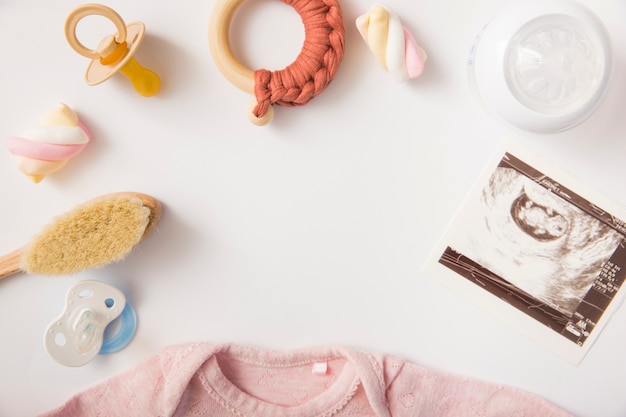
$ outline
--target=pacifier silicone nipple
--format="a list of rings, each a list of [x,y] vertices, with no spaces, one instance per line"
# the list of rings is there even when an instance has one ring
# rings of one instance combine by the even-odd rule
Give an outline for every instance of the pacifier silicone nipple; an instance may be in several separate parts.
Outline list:
[[[65,308],[62,314],[48,326],[45,332],[44,341],[45,348],[52,358],[62,365],[75,367],[84,365],[90,361],[98,354],[104,354],[116,352],[125,346],[133,337],[136,327],[136,319],[133,311],[127,303],[124,294],[116,288],[98,281],[89,281],[79,282],[68,291]],[[116,335],[107,338],[106,331],[108,326],[119,317],[121,321],[120,328]]]
[[[116,73],[120,72],[128,78],[137,92],[143,96],[152,96],[158,93],[161,84],[159,76],[155,72],[140,65],[134,57],[137,50],[143,39],[145,32],[145,25],[141,22],[133,22],[127,25],[115,11],[103,5],[97,4],[85,4],[73,10],[67,18],[65,24],[65,35],[68,42],[73,49],[81,55],[91,59],[86,71],[85,78],[88,85],[96,85],[102,83]],[[79,21],[89,15],[98,15],[106,17],[113,22],[117,30],[116,35],[109,35],[101,40],[96,50],[91,50],[79,42],[76,36],[76,28]]]

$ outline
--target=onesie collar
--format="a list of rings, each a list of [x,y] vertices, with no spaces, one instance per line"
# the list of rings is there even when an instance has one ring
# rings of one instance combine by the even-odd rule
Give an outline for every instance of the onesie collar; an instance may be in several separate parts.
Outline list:
[[[206,363],[205,372],[200,373],[200,379],[207,391],[219,402],[224,406],[245,416],[266,417],[296,417],[303,416],[328,417],[332,416],[346,405],[354,395],[358,387],[359,382],[353,365],[348,362],[344,366],[340,374],[330,387],[314,398],[300,405],[287,407],[258,399],[242,391],[225,377],[220,369],[216,356],[214,356]],[[295,363],[288,357],[277,358],[268,363],[256,362],[254,364],[271,367],[280,367],[303,363]],[[314,361],[312,359],[309,364],[313,365]]]
[[[175,363],[172,369],[178,378],[166,378],[170,396],[180,397],[194,375],[198,375],[206,390],[224,405],[243,414],[264,417],[293,417],[305,415],[319,417],[330,417],[346,405],[355,394],[359,385],[363,387],[369,402],[378,417],[391,417],[385,396],[386,390],[382,359],[369,354],[350,349],[338,347],[322,347],[307,349],[285,350],[270,350],[233,344],[220,344],[201,343],[190,345],[180,346],[171,352]],[[234,359],[270,366],[285,366],[301,364],[311,364],[322,361],[341,358],[346,360],[342,372],[328,389],[308,402],[296,407],[285,407],[261,401],[242,392],[225,377],[218,366],[217,354],[231,355]]]

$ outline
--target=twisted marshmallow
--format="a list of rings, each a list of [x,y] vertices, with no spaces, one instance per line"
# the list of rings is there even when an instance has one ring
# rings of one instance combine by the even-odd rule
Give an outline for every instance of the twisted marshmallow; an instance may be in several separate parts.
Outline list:
[[[425,52],[417,43],[414,37],[402,24],[400,20],[394,13],[384,6],[376,4],[366,13],[356,18],[356,25],[359,32],[381,66],[387,71],[399,82],[418,77],[422,74],[427,56]]]
[[[90,140],[92,136],[87,129],[79,120],[74,111],[64,104],[60,104],[58,108],[52,110],[45,114],[39,125],[29,128],[19,137],[8,137],[7,142],[8,151],[14,156],[19,170],[29,177],[33,182],[38,183],[46,176],[61,169],[67,163],[69,159],[81,152]]]

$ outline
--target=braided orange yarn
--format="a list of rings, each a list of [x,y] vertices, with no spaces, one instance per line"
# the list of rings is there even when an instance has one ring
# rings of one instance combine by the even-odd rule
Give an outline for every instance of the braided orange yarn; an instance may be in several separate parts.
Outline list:
[[[258,103],[253,110],[253,114],[257,117],[263,117],[272,103],[283,106],[296,106],[305,104],[325,89],[333,79],[343,58],[345,42],[344,43],[345,30],[342,12],[337,0],[280,0],[292,6],[301,16],[305,31],[305,38],[302,50],[294,62],[282,70],[272,72],[265,69],[259,69],[254,72],[254,93]]]

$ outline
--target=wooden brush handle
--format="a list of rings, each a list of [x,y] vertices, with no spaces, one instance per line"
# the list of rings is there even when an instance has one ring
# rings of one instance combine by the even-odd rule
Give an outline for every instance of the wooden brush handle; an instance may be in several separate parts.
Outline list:
[[[14,274],[20,271],[20,256],[21,252],[19,249],[12,252],[2,256],[0,256],[0,279],[1,279]]]
[[[141,238],[142,241],[146,237],[152,232],[159,221],[162,215],[162,206],[160,202],[153,197],[146,194],[135,192],[121,192],[117,194],[123,195],[125,194],[137,198],[142,201],[143,205],[150,210],[150,217],[149,222]]]

